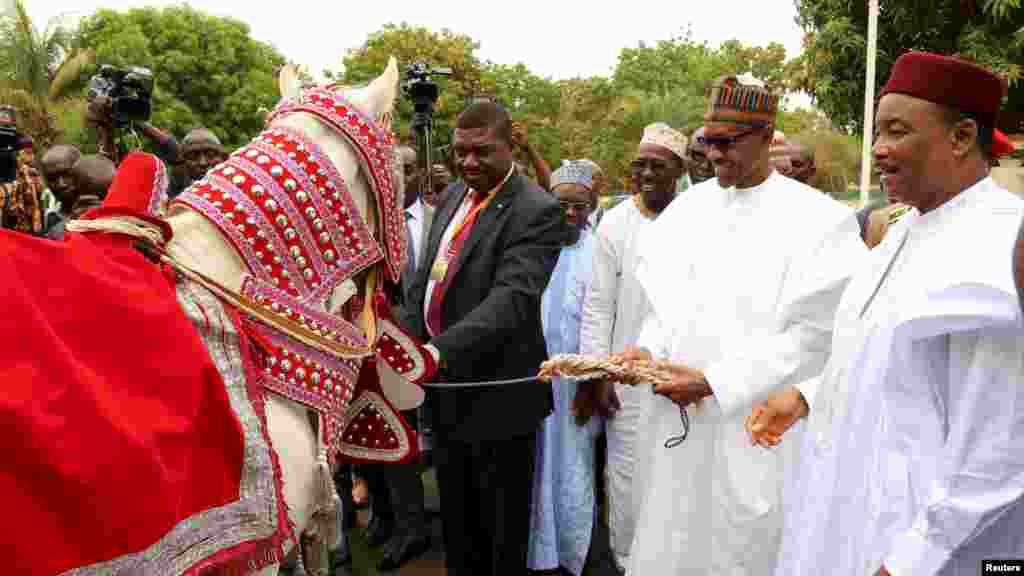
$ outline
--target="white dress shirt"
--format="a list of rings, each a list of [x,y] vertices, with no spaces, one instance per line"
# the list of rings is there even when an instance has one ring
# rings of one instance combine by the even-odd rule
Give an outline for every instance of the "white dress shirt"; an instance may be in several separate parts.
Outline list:
[[[424,207],[421,198],[417,198],[417,200],[405,210],[407,227],[411,236],[412,244],[409,248],[411,261],[418,265],[419,259],[422,252],[423,234],[423,228],[425,221]]]

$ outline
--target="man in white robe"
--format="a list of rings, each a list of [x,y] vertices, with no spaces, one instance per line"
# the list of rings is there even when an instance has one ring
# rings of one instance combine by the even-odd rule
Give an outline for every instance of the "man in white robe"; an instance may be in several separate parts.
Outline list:
[[[675,199],[677,186],[685,173],[686,137],[662,122],[646,127],[635,157],[631,163],[633,195],[631,199],[621,203],[606,214],[596,232],[591,286],[584,304],[580,338],[580,353],[600,357],[620,352],[635,344],[649,306],[635,273],[638,234]],[[584,406],[585,399],[598,401],[598,412],[606,417],[607,461],[605,472],[608,493],[610,545],[619,568],[627,565],[641,493],[637,487],[642,486],[646,467],[635,448],[643,434],[652,396],[650,388],[633,388],[618,383],[595,391],[585,382],[576,410],[586,413],[593,410]]]
[[[1019,299],[1021,304],[1022,312],[1024,312],[1024,220],[1022,220],[1014,250],[1014,277]]]
[[[754,78],[725,77],[712,87],[703,141],[717,177],[697,185],[675,200],[642,237],[638,275],[652,306],[635,355],[651,352],[676,374],[671,385],[654,389],[649,441],[650,467],[628,573],[637,576],[769,575],[773,570],[780,535],[782,480],[787,457],[751,446],[742,427],[753,403],[788,384],[798,384],[820,373],[827,358],[835,309],[855,263],[866,255],[853,210],[805,185],[773,172],[769,154],[778,97]],[[667,448],[667,438],[686,436],[680,444]],[[685,409],[689,427],[684,427],[680,410]]]
[[[818,384],[806,386],[752,417],[749,427],[754,441],[771,445],[793,417],[810,411],[795,491],[804,496],[787,509],[786,528],[776,576],[799,574],[953,576],[983,574],[982,560],[1024,559],[1024,325],[1009,261],[1024,203],[990,179],[987,152],[1005,86],[999,78],[976,65],[945,56],[911,52],[897,59],[878,106],[878,131],[873,152],[887,189],[914,208],[891,229],[850,285],[837,313],[833,354]]]

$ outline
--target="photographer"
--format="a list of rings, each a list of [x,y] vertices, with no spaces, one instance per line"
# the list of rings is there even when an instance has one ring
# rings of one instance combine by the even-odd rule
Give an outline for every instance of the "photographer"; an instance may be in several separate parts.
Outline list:
[[[141,133],[157,145],[156,155],[165,163],[171,179],[168,190],[168,199],[173,199],[183,191],[193,182],[201,178],[210,169],[227,158],[227,152],[218,137],[210,130],[203,128],[192,129],[180,143],[170,134],[155,127],[147,121],[136,123]],[[114,123],[111,115],[112,109],[110,98],[100,97],[90,103],[88,110],[88,120],[96,127],[100,144],[100,154],[106,156],[116,163],[122,151],[116,150],[114,143]],[[182,163],[183,173],[177,173],[172,167]]]
[[[90,101],[87,110],[87,122],[96,128],[99,147],[98,152],[116,164],[119,163],[120,156],[126,151],[117,149],[115,142],[116,129],[113,114],[113,100],[106,96],[98,96]],[[177,160],[179,148],[177,140],[171,135],[153,126],[147,120],[136,123],[142,134],[155,143],[157,147],[156,155],[169,166],[173,165]]]

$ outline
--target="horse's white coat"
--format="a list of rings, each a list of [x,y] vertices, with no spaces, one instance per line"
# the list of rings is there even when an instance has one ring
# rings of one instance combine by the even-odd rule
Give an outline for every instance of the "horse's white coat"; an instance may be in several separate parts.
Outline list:
[[[284,484],[284,494],[297,535],[308,527],[316,505],[317,472],[315,463],[318,450],[318,444],[305,407],[269,392],[266,404],[268,428],[272,443],[279,456]],[[203,216],[186,208],[177,208],[167,219],[175,235],[166,248],[171,255],[183,263],[205,274],[233,291],[240,292],[243,277],[247,270],[245,263],[214,225]],[[310,115],[295,114],[274,122],[269,128],[286,125],[300,130],[320,145],[344,179],[352,198],[365,222],[375,231],[379,220],[372,192],[355,151],[347,140]],[[385,72],[366,87],[357,89],[339,89],[347,100],[371,118],[379,118],[392,111],[398,88],[397,62],[392,57]],[[285,66],[279,76],[279,86],[282,96],[296,98],[301,92],[301,82],[293,67]],[[353,294],[351,282],[335,289],[329,307],[334,311]],[[276,575],[277,566],[270,566],[260,574]],[[402,180],[399,175],[395,184],[401,186]]]

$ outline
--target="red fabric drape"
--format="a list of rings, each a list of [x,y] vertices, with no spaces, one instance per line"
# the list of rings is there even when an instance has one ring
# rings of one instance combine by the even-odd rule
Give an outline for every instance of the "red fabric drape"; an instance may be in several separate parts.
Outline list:
[[[13,574],[45,576],[135,553],[154,545],[180,522],[196,513],[237,500],[244,455],[242,428],[232,409],[223,383],[194,328],[178,306],[171,277],[137,253],[127,237],[69,234],[65,242],[53,242],[0,231],[0,339],[0,462],[0,490],[7,527],[0,531],[0,554]]]

